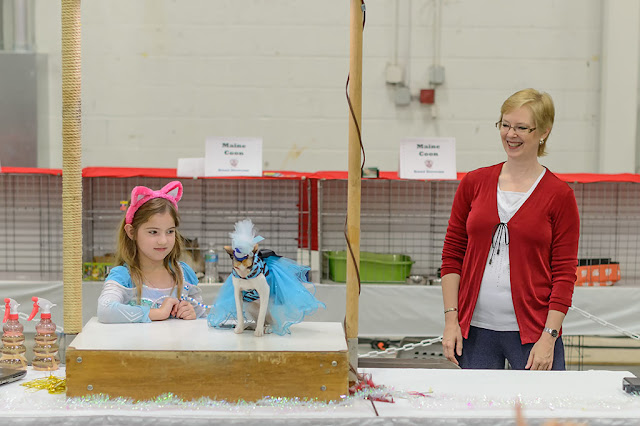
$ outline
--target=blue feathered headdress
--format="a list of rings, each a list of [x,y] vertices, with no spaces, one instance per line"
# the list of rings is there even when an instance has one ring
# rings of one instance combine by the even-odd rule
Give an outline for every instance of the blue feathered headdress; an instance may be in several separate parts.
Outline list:
[[[252,254],[254,246],[265,238],[256,235],[256,230],[251,220],[249,218],[235,223],[235,231],[229,234],[232,241],[233,254],[236,259],[242,261]]]

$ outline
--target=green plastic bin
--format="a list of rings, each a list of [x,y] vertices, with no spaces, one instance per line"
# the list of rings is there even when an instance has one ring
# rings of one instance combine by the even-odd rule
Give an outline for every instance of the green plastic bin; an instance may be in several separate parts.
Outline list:
[[[410,275],[412,266],[415,262],[411,260],[410,256],[399,254],[385,254],[366,252],[360,252],[360,278],[362,283],[404,283],[406,278]],[[332,281],[339,282],[346,282],[346,251],[327,251],[322,254],[328,262],[328,267],[329,277]]]

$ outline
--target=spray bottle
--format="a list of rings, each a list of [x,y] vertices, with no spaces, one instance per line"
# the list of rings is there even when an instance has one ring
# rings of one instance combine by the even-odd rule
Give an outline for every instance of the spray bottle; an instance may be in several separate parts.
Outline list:
[[[4,366],[22,370],[27,370],[27,361],[25,357],[26,349],[24,343],[23,325],[19,321],[18,306],[20,305],[14,300],[9,298],[5,298],[5,309],[2,341],[3,345],[2,350],[2,355],[0,358],[0,366]]]
[[[59,347],[57,343],[56,326],[51,320],[51,307],[57,306],[44,298],[32,297],[34,303],[32,311],[27,321],[32,321],[40,308],[41,316],[41,320],[36,326],[36,331],[34,349],[34,357],[32,363],[33,369],[39,371],[51,371],[59,369],[60,360],[58,353]]]

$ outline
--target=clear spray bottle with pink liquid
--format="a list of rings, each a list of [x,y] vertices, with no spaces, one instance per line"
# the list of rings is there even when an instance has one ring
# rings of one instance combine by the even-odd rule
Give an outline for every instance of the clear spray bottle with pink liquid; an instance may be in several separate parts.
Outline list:
[[[39,371],[51,371],[59,369],[60,359],[58,354],[59,346],[57,342],[56,326],[51,319],[51,308],[56,305],[44,298],[32,297],[34,303],[32,311],[27,321],[32,321],[40,308],[41,316],[41,320],[36,326],[35,344],[33,349],[34,353],[32,364],[33,369]]]
[[[2,350],[2,354],[0,358],[0,366],[10,367],[22,370],[27,370],[27,361],[25,356],[26,350],[24,343],[23,325],[19,322],[18,303],[14,300],[10,298],[5,298],[5,312],[3,320],[3,334],[1,339],[3,344]]]

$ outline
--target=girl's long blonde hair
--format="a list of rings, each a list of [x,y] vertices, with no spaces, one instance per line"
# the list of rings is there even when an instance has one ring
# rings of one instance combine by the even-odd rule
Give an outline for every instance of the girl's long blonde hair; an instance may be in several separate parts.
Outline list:
[[[183,249],[183,240],[178,230],[180,219],[178,212],[171,202],[162,198],[154,198],[143,204],[136,212],[132,222],[132,233],[135,237],[140,226],[147,222],[153,215],[169,212],[174,220],[176,229],[175,232],[175,245],[169,254],[164,258],[163,263],[165,268],[173,278],[177,288],[177,296],[180,300],[183,283],[183,277],[182,270],[178,262],[181,256]],[[141,300],[142,288],[144,280],[140,266],[138,250],[136,240],[129,237],[125,229],[125,219],[124,217],[119,225],[116,258],[116,265],[128,265],[132,280],[136,287],[138,304]]]

